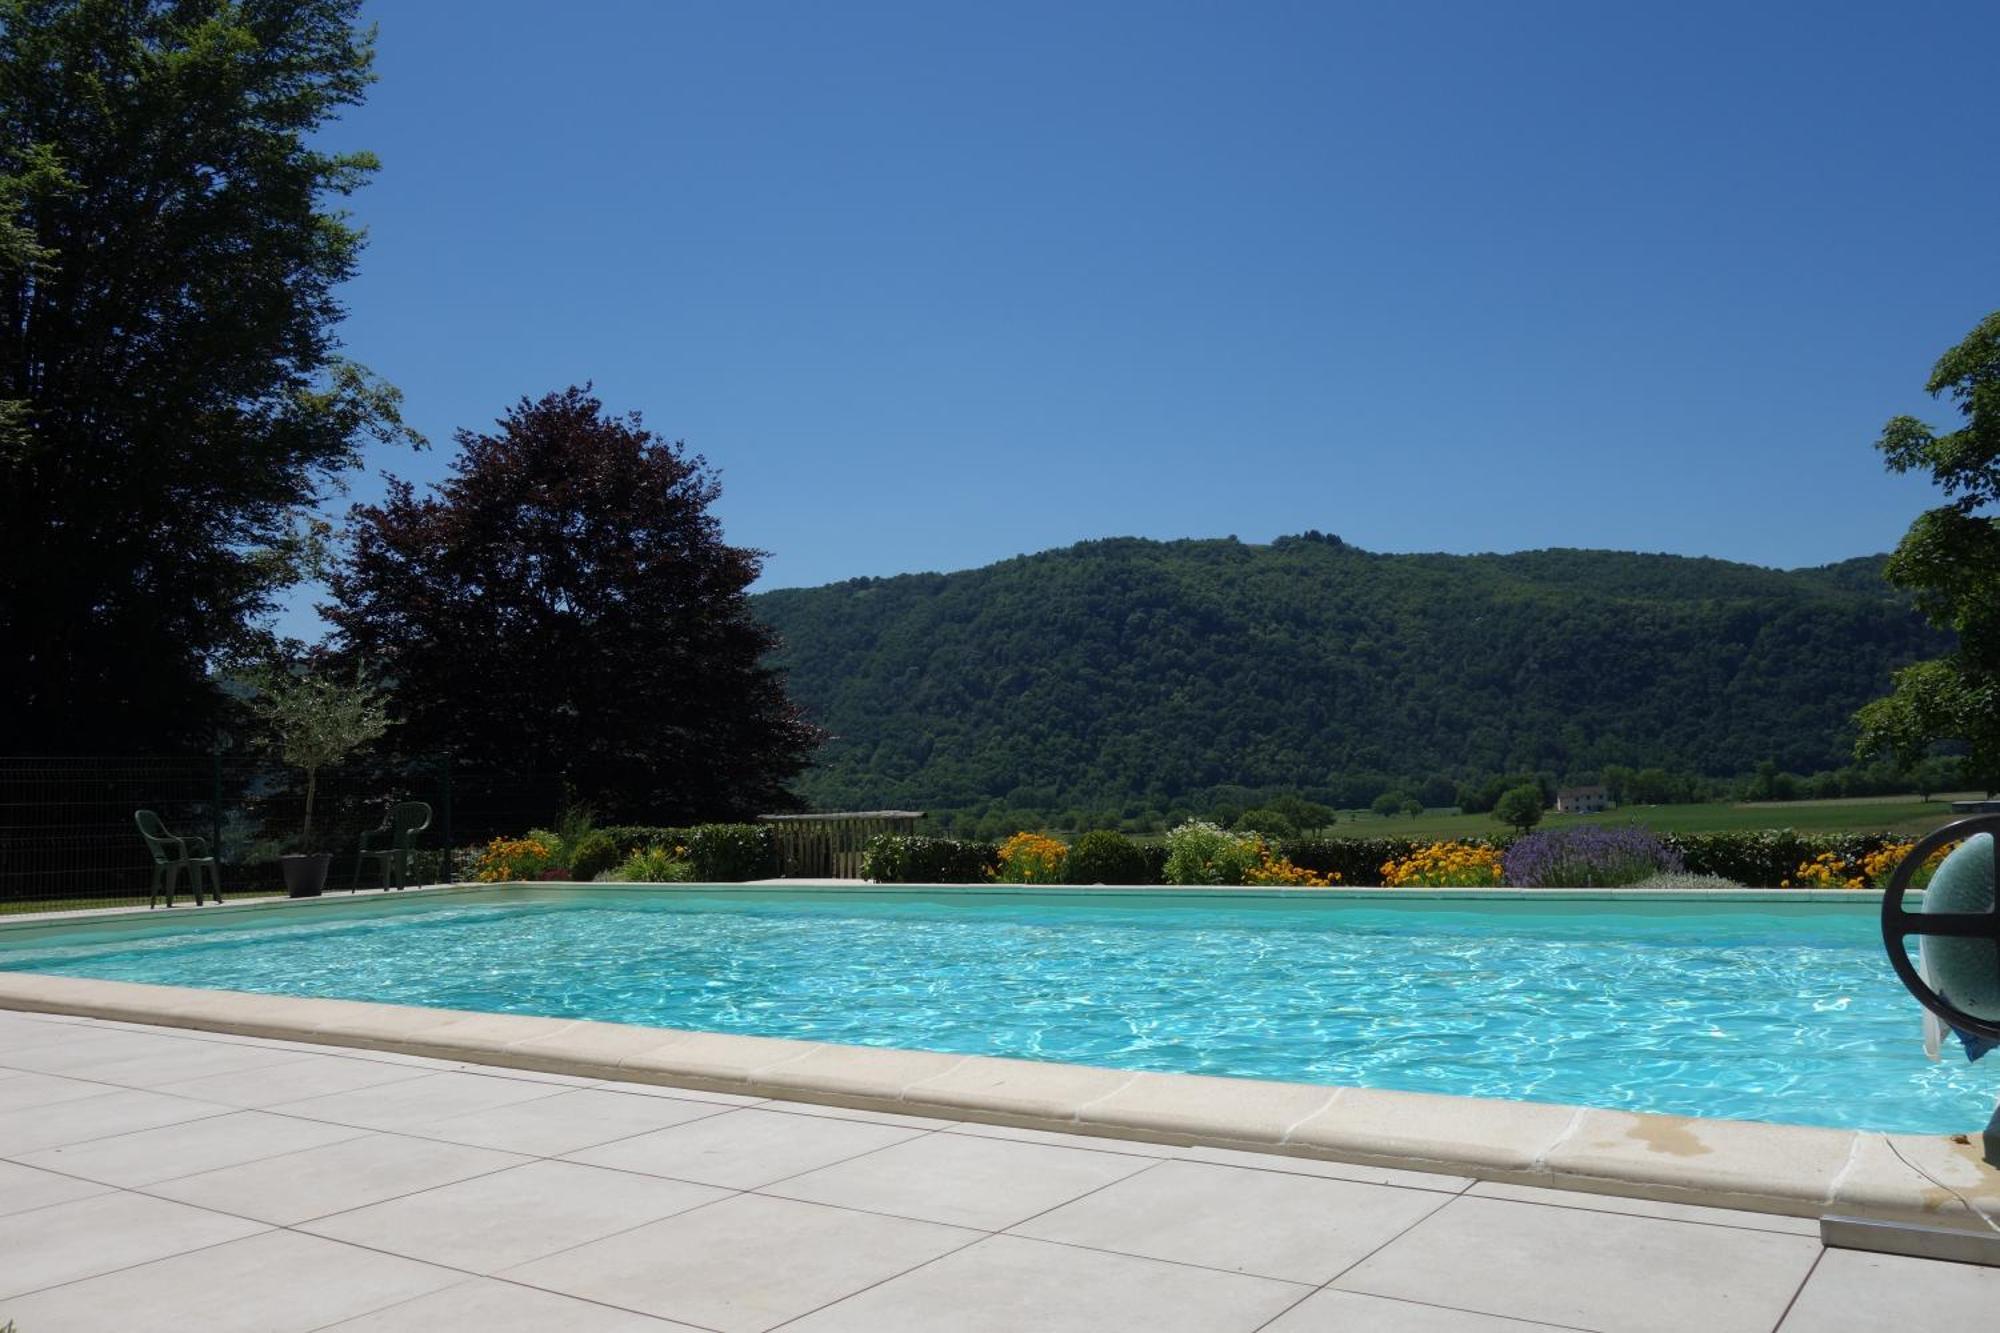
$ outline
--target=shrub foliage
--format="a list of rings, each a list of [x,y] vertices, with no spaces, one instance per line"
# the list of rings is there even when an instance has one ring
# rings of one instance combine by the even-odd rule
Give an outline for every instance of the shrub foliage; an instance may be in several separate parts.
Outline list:
[[[776,868],[773,833],[769,826],[760,824],[705,824],[688,830],[686,844],[695,879],[702,882],[739,882],[770,877]]]
[[[1682,871],[1681,859],[1660,837],[1639,826],[1608,827],[1579,826],[1531,833],[1513,842],[1504,855],[1505,883],[1517,887],[1616,887],[1635,884],[1657,873]]]
[[[1070,849],[1064,876],[1065,882],[1073,884],[1148,885],[1160,883],[1159,869],[1164,860],[1147,854],[1154,851],[1165,852],[1158,848],[1143,848],[1117,832],[1106,830],[1096,830],[1082,835]]]
[[[998,849],[989,843],[916,835],[882,834],[870,840],[863,859],[862,877],[880,883],[978,883],[992,879],[999,866]]]
[[[1004,882],[1026,884],[1055,884],[1068,882],[1065,871],[1069,848],[1059,840],[1044,834],[1021,832],[1007,839],[997,850],[999,868],[995,877]]]

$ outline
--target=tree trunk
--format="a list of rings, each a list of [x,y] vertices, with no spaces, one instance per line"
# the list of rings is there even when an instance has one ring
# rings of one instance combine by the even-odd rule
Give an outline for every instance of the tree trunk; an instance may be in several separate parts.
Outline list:
[[[316,787],[316,769],[310,767],[307,771],[308,784],[305,797],[304,820],[301,838],[301,851],[309,854],[312,817]]]

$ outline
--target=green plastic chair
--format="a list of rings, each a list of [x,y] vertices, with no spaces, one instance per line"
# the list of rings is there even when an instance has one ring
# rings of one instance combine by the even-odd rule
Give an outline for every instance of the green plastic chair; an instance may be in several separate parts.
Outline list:
[[[172,908],[179,879],[184,871],[189,872],[197,907],[203,903],[201,872],[207,870],[214,902],[221,903],[218,865],[205,840],[199,837],[179,837],[168,832],[157,813],[149,810],[135,811],[135,823],[152,856],[154,864],[149,908],[156,906],[163,889],[168,907]]]
[[[417,835],[429,827],[433,811],[426,802],[409,801],[392,803],[382,825],[361,835],[351,892],[358,890],[364,867],[371,860],[380,863],[383,889],[402,889],[408,876]]]

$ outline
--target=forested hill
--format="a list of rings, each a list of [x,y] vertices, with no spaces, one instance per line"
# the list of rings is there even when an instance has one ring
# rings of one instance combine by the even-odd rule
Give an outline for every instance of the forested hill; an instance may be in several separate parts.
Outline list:
[[[1769,759],[1801,773],[1848,763],[1853,709],[1888,690],[1890,670],[1946,646],[1881,578],[1881,556],[1786,572],[1708,559],[1573,549],[1473,556],[1372,554],[1316,533],[1258,546],[1230,540],[1089,542],[965,572],[870,579],[759,594],[754,607],[782,636],[793,695],[834,735],[801,788],[818,807],[962,810],[990,805],[1114,812],[1194,805],[1219,786],[1320,788],[1337,801],[1388,784],[1542,769],[1564,778],[1618,763],[1730,777]]]

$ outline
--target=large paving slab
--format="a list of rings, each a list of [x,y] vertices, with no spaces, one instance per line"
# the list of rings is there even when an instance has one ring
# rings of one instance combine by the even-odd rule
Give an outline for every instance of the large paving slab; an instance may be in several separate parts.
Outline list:
[[[747,1194],[507,1271],[508,1279],[731,1333],[757,1333],[860,1291],[980,1239],[979,1232]]]
[[[370,1133],[334,1144],[181,1177],[147,1187],[148,1193],[222,1212],[287,1226],[400,1198],[527,1163],[531,1158],[492,1150],[390,1134]]]
[[[1450,1195],[1193,1162],[1166,1161],[1012,1228],[1015,1234],[1135,1255],[1316,1285],[1328,1281],[1448,1203]]]
[[[0,1216],[32,1210],[108,1192],[111,1187],[76,1178],[0,1160]]]
[[[822,1310],[788,1327],[795,1333],[1015,1333],[1250,1333],[1310,1293],[1312,1287],[1006,1236],[995,1236]]]
[[[11,1297],[248,1236],[267,1229],[261,1224],[121,1190],[0,1217],[0,1309],[13,1309]]]
[[[920,1135],[920,1130],[823,1117],[803,1117],[755,1108],[744,1108],[571,1154],[572,1160],[628,1171],[636,1171],[736,1189],[752,1189],[894,1145]]]
[[[2000,1269],[1831,1249],[1825,1253],[1781,1326],[1780,1333],[1876,1333],[1889,1329],[1932,1330],[1969,1330],[2000,1325]]]
[[[357,1137],[367,1131],[248,1110],[17,1154],[16,1161],[92,1181],[134,1187],[299,1151]]]
[[[6,1304],[7,1316],[30,1333],[126,1333],[149,1328],[181,1328],[208,1333],[307,1333],[333,1322],[464,1281],[462,1274],[393,1255],[277,1230],[47,1290]]]
[[[480,1333],[703,1333],[696,1327],[502,1281],[480,1277],[354,1319],[327,1326],[324,1333],[449,1333],[453,1330],[476,1330]]]
[[[1811,1270],[1822,1248],[1811,1238],[1461,1195],[1333,1281],[1338,1289],[1611,1333],[1766,1333],[1776,1325]]]
[[[843,1163],[790,1178],[767,1191],[790,1198],[986,1230],[1003,1229],[1150,1167],[1156,1159],[1090,1151],[1086,1148],[1042,1146],[967,1135],[931,1134]]]
[[[487,1274],[614,1234],[727,1196],[710,1187],[556,1161],[535,1162],[301,1224],[303,1231],[376,1247],[472,1272]]]
[[[135,1022],[0,1012],[0,1318],[28,1333],[151,1327],[353,1333],[649,1333],[877,1330],[1346,1333],[1528,1333],[1555,1328],[1621,1333],[1851,1333],[1888,1327],[1983,1328],[2000,1308],[2000,1271],[1822,1249],[1812,1219],[1351,1161],[1094,1135],[1084,1122],[1051,1129],[667,1086],[251,1035],[156,1030]],[[1569,1141],[1613,1167],[1628,1122],[1612,1118]],[[1182,1093],[1126,1082],[1125,1108],[1166,1116]],[[1017,1069],[980,1066],[946,1083],[957,1092],[995,1079],[1026,1104]],[[1303,1103],[1251,1100],[1272,1125]],[[814,1077],[845,1077],[837,1060]]]
[[[729,1109],[714,1104],[586,1088],[470,1112],[411,1126],[409,1134],[536,1156],[556,1156],[727,1113]]]

